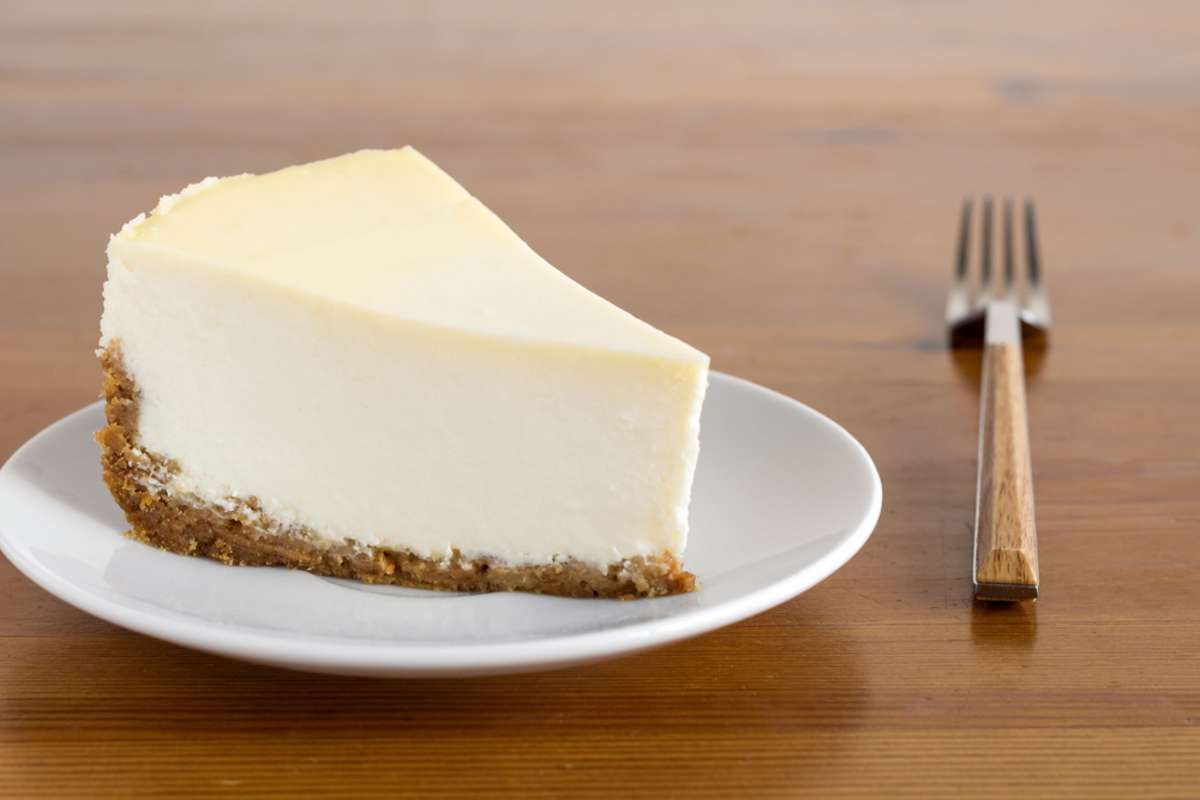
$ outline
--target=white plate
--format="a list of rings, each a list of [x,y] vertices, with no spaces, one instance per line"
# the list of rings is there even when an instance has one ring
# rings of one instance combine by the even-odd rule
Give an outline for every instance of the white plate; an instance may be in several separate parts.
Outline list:
[[[694,636],[754,615],[803,593],[848,561],[870,536],[881,510],[881,479],[865,449],[836,423],[790,398],[735,377],[714,373],[703,413],[701,453],[691,507],[692,530],[684,563],[700,578],[701,589],[688,595],[640,601],[581,600],[518,594],[465,595],[358,584],[275,568],[230,568],[212,561],[169,554],[122,537],[126,522],[102,483],[94,433],[103,423],[99,402],[56,422],[22,446],[0,470],[0,547],[13,564],[44,589],[80,609],[120,626],[188,647],[255,662],[311,671],[378,676],[462,676],[548,669],[614,657]]]

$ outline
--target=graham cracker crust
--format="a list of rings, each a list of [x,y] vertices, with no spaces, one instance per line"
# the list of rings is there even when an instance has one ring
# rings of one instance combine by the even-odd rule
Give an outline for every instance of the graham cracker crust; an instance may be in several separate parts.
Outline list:
[[[306,527],[280,524],[261,511],[256,498],[230,498],[221,507],[189,494],[168,490],[167,485],[178,466],[164,457],[138,447],[138,418],[139,390],[124,368],[119,348],[114,342],[99,356],[104,370],[103,392],[107,425],[95,435],[100,446],[104,480],[133,529],[128,534],[146,543],[174,553],[208,557],[230,565],[282,566],[321,575],[376,583],[467,592],[522,591],[573,597],[638,598],[691,592],[696,581],[669,552],[656,557],[637,557],[599,567],[572,560],[539,565],[513,565],[486,559],[465,559],[457,550],[447,559],[424,558],[407,551],[360,545],[350,541],[330,545]]]

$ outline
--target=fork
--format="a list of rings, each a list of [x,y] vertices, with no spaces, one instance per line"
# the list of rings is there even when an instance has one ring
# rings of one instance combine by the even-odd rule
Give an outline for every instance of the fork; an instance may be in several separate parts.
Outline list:
[[[1025,200],[1023,206],[1026,273],[1022,292],[1016,284],[1013,202],[1006,198],[1002,207],[1002,283],[993,276],[993,201],[985,196],[980,221],[980,273],[977,292],[972,292],[969,276],[972,200],[965,199],[961,209],[954,279],[947,298],[946,323],[952,347],[983,344],[983,353],[973,575],[976,599],[1010,601],[1038,598],[1039,568],[1024,380],[1023,345],[1044,343],[1050,324],[1049,302],[1042,278],[1033,202]]]

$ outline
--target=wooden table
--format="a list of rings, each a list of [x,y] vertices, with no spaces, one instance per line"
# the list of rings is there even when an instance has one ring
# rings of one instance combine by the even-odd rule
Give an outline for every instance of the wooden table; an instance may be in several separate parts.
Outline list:
[[[160,195],[206,175],[256,171],[367,146],[417,144],[486,201],[553,262],[601,294],[711,353],[715,366],[790,394],[838,419],[870,449],[884,477],[884,512],[873,539],[845,569],[800,599],[717,633],[634,658],[557,673],[464,681],[368,681],[296,674],[211,658],[117,629],[60,603],[0,562],[0,792],[16,795],[357,794],[379,789],[520,797],[701,796],[1200,796],[1200,222],[1200,16],[1192,4],[1141,3],[1116,12],[1093,2],[872,4],[712,3],[315,4],[17,3],[0,20],[0,390],[0,455],[98,394],[94,357],[106,236]],[[940,321],[959,198],[984,192],[1036,195],[1057,329],[1029,389],[1044,597],[1034,606],[973,604],[969,577],[977,418],[977,358],[946,351]]]

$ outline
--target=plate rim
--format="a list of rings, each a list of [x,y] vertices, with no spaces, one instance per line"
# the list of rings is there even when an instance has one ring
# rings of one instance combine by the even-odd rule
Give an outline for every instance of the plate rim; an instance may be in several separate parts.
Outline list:
[[[44,590],[84,612],[122,628],[185,647],[232,658],[300,670],[418,677],[477,675],[551,669],[626,655],[690,638],[754,616],[802,594],[841,568],[861,549],[877,527],[882,508],[882,482],[877,468],[867,449],[838,422],[790,396],[728,373],[710,370],[710,380],[723,381],[773,401],[785,403],[832,429],[859,455],[868,468],[871,485],[870,503],[854,528],[835,547],[801,569],[760,588],[708,608],[700,608],[616,628],[513,642],[417,644],[413,643],[337,640],[264,630],[253,632],[199,617],[166,618],[151,611],[123,606],[80,587],[49,569],[26,551],[28,547],[0,527],[0,550],[20,572]],[[23,453],[79,416],[90,413],[103,402],[98,400],[50,423],[16,449],[0,468],[0,478]]]

